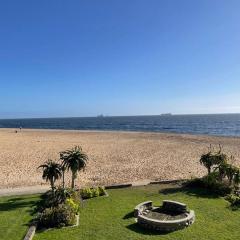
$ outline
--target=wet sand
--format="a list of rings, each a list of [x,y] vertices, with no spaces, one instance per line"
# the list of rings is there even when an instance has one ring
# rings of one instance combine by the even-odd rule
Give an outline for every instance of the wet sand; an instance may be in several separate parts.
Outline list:
[[[58,160],[59,152],[80,144],[89,157],[89,161],[85,172],[80,172],[76,183],[80,186],[101,185],[133,182],[147,179],[152,180],[162,180],[183,179],[202,175],[207,172],[199,163],[199,158],[202,153],[207,151],[209,144],[217,145],[222,144],[226,153],[233,154],[236,158],[235,164],[240,166],[240,138],[203,136],[180,134],[152,133],[128,132],[81,131],[45,130],[29,130],[23,129],[21,132],[15,133],[15,129],[0,129],[0,188],[23,186],[32,186],[42,184],[47,184],[41,178],[41,170],[36,168],[50,158]],[[67,174],[67,182],[70,182],[70,174]]]

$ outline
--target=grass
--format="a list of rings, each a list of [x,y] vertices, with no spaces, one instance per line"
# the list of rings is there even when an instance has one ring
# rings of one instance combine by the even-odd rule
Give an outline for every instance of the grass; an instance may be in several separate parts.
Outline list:
[[[36,195],[32,196],[26,196],[8,197],[4,197],[0,198],[0,239],[3,240],[22,240],[28,228],[28,223],[31,221],[33,213],[33,209],[36,203],[39,199],[40,198]]]
[[[34,240],[67,240],[83,239],[86,240],[95,239],[104,240],[108,239],[121,240],[125,239],[138,240],[153,240],[157,239],[170,240],[202,240],[209,239],[230,240],[239,239],[240,231],[239,225],[240,211],[233,211],[228,207],[229,205],[223,198],[219,198],[213,195],[209,195],[204,191],[182,189],[173,185],[152,185],[152,186],[129,188],[123,189],[109,190],[109,197],[94,198],[85,202],[80,214],[80,225],[75,228],[58,229],[45,232],[39,232],[35,235]],[[195,210],[196,216],[196,222],[188,228],[167,234],[152,233],[139,227],[134,221],[132,209],[139,203],[148,200],[153,200],[154,205],[160,205],[163,199],[170,199],[186,203],[191,209]],[[2,234],[8,231],[8,236],[0,235],[1,240],[10,239],[21,239],[22,235],[26,228],[25,224],[30,220],[31,216],[30,210],[33,203],[39,198],[31,196],[32,197],[24,197],[20,200],[15,201],[16,206],[8,208],[9,202],[13,198],[5,198],[1,199],[1,204],[5,204],[5,211],[0,216],[1,226],[3,218],[6,220],[0,230],[0,234]],[[19,214],[16,221],[14,219],[14,214]],[[11,219],[15,221],[13,227]],[[5,230],[1,230],[4,226]],[[16,230],[13,229],[16,225]]]

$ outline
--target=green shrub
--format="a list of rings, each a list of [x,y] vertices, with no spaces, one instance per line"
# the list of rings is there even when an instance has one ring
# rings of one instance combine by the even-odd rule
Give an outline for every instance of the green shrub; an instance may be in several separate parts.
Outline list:
[[[74,202],[74,203],[78,204],[79,207],[81,204],[82,197],[81,196],[80,191],[73,191],[70,196],[70,197]]]
[[[224,196],[230,193],[231,193],[232,189],[229,185],[224,182],[218,180],[218,174],[217,172],[213,172],[208,175],[203,177],[204,178],[196,178],[188,181],[185,185],[187,187],[200,188],[204,188],[210,190],[211,192],[216,194],[220,196]]]
[[[74,199],[70,198],[69,197],[66,201],[66,205],[68,205],[75,213],[76,215],[79,211],[80,207],[80,205],[74,201]]]
[[[81,189],[80,193],[83,199],[87,199],[100,196],[106,195],[106,191],[105,191],[104,187],[96,187],[94,188],[87,188]]]
[[[230,202],[231,206],[234,207],[240,207],[240,196],[236,194],[231,194],[227,195],[225,199],[229,202]]]
[[[99,186],[101,187],[98,187],[99,192],[99,196],[103,196],[106,195],[106,191],[104,187],[103,186]]]
[[[42,212],[45,208],[49,208],[56,207],[61,204],[64,204],[68,198],[72,198],[75,203],[79,205],[81,204],[81,198],[80,193],[74,190],[66,188],[59,187],[55,189],[53,190],[55,191],[48,191],[41,196],[41,199],[38,204],[37,209],[38,211]]]
[[[229,158],[227,155],[222,152],[222,148],[220,144],[219,146],[219,150],[217,151],[214,150],[210,144],[210,146],[209,151],[207,153],[202,155],[200,159],[200,163],[206,167],[209,175],[211,173],[213,168],[220,165],[220,164],[227,163],[227,162]]]
[[[187,180],[184,184],[185,187],[194,188],[204,188],[205,186],[204,182],[202,178],[192,178],[194,179]]]
[[[60,227],[72,225],[75,223],[75,214],[74,210],[70,207],[68,205],[64,204],[65,205],[60,205],[56,207],[50,208],[46,208],[43,212],[39,214],[38,218],[39,228],[43,228]]]
[[[99,192],[98,186],[97,188],[93,188],[92,190],[93,194],[93,197],[97,197],[100,195]]]
[[[82,188],[80,192],[82,197],[84,199],[92,198],[93,196],[92,190],[89,188],[84,188],[83,190]]]
[[[37,204],[37,210],[38,212],[42,212],[45,208],[48,208],[57,207],[59,204],[52,191],[53,190],[51,190],[41,195],[41,199]]]

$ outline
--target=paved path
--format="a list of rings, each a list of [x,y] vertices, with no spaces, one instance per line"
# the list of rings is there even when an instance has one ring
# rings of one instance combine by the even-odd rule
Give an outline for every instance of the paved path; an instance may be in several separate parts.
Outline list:
[[[132,185],[133,186],[144,186],[150,184],[151,180],[149,179],[144,179],[146,180],[141,180],[133,182]]]
[[[32,186],[20,187],[14,188],[0,189],[0,197],[5,196],[6,196],[25,195],[41,193],[43,193],[50,189],[49,185],[35,185],[37,186]],[[135,182],[129,183],[133,186],[144,186],[150,184],[150,181],[153,185],[153,183],[159,184],[168,183],[175,183],[184,180],[168,180],[156,181],[152,181],[150,179],[146,179],[144,180],[140,180]],[[120,185],[122,185],[121,183]],[[115,186],[114,184],[113,186]]]
[[[38,185],[36,186],[20,187],[14,188],[0,189],[0,196],[9,196],[24,195],[35,194],[39,193],[43,193],[50,189],[49,186],[45,185]]]
[[[21,187],[14,188],[0,189],[0,197],[5,196],[6,196],[25,195],[41,193],[43,193],[50,189],[51,188],[47,185],[39,185],[35,186],[31,186]],[[142,180],[131,183],[134,186],[141,186],[146,185],[150,183],[150,180],[146,179],[147,180]]]

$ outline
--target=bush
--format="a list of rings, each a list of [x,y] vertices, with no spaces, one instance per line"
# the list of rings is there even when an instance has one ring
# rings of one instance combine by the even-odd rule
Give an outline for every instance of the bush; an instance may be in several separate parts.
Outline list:
[[[229,202],[230,202],[231,206],[234,207],[240,207],[240,196],[236,194],[231,194],[227,195],[225,199]]]
[[[37,209],[38,211],[42,212],[45,208],[49,208],[56,207],[61,204],[64,204],[68,198],[72,198],[75,203],[79,205],[80,205],[81,198],[80,193],[71,189],[59,187],[53,190],[48,191],[41,196],[41,199],[38,204]]]
[[[93,197],[93,193],[91,189],[89,188],[84,188],[86,189],[81,189],[81,191],[80,192],[83,199],[88,199]]]
[[[66,203],[75,213],[76,215],[78,213],[80,209],[80,205],[76,203],[75,203],[74,199],[70,198],[69,197],[66,201]]]
[[[99,196],[102,196],[106,195],[106,191],[105,188],[100,186],[101,187],[98,187],[99,192]]]
[[[78,204],[79,207],[81,204],[82,197],[81,196],[80,191],[73,191],[70,196],[70,197],[74,202],[74,203]]]
[[[51,208],[46,208],[43,212],[39,214],[38,219],[39,225],[37,225],[41,228],[58,227],[60,227],[72,225],[75,223],[75,213],[73,209],[67,205],[65,204],[55,207]]]
[[[37,211],[40,212],[38,218],[39,226],[40,228],[59,227],[73,225],[75,220],[75,215],[79,212],[80,208],[81,200],[80,192],[74,191],[76,190],[61,188],[62,187],[54,189],[54,191],[49,191],[42,195],[42,198],[37,207]]]
[[[94,188],[92,189],[93,197],[98,197],[99,195],[99,191],[98,187],[96,188]]]
[[[205,186],[204,182],[202,178],[192,178],[194,179],[187,180],[184,184],[184,186],[191,188],[205,188]]]
[[[41,199],[37,204],[37,210],[38,212],[42,212],[45,208],[48,208],[57,207],[59,203],[57,201],[52,191],[53,190],[51,190],[41,195]]]
[[[81,189],[80,193],[83,199],[87,199],[100,196],[106,195],[106,191],[105,191],[104,187],[96,187],[94,188],[87,188]]]
[[[216,172],[214,172],[202,178],[196,178],[188,181],[185,185],[186,187],[203,188],[210,190],[211,192],[216,194],[220,196],[224,196],[230,193],[231,193],[232,189],[229,185],[224,182],[219,181],[218,178],[218,173]]]

